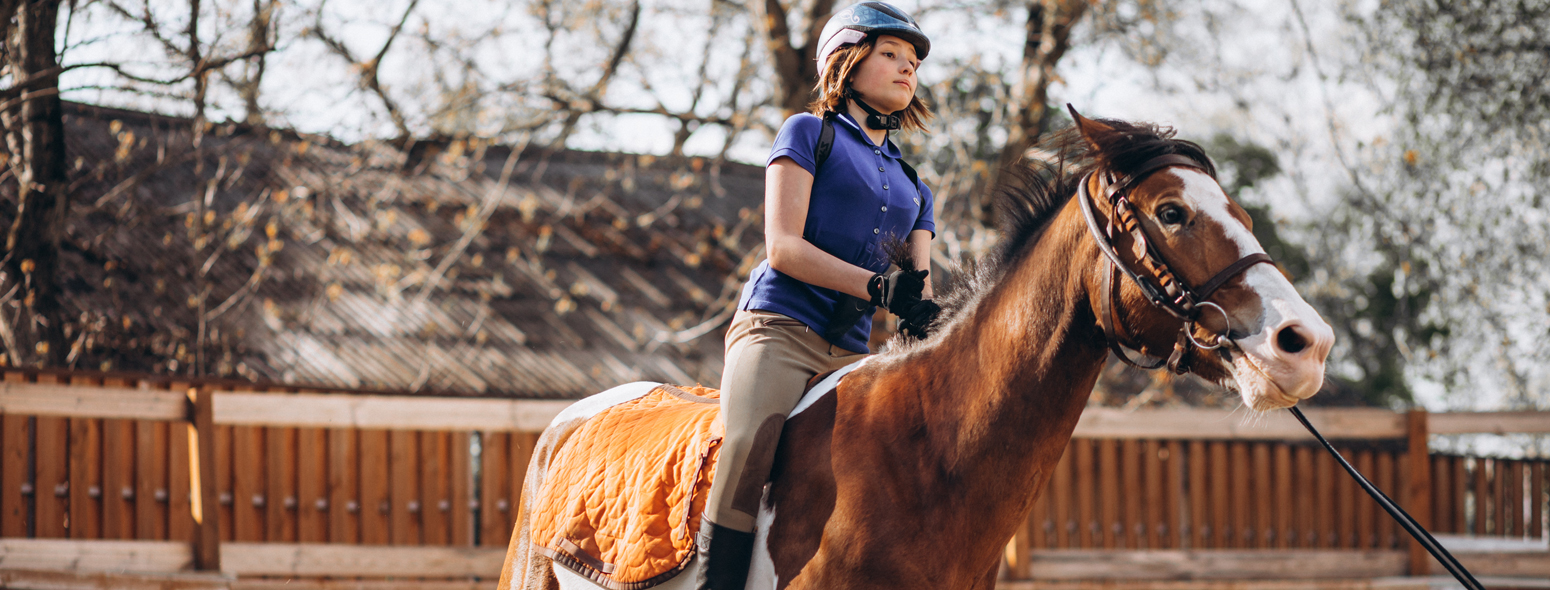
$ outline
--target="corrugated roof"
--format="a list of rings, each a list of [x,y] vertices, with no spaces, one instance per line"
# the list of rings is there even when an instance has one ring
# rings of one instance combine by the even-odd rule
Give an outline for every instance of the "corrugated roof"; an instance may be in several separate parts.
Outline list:
[[[68,307],[83,318],[75,367],[189,375],[198,341],[198,276],[207,282],[206,310],[224,310],[207,325],[207,374],[307,386],[531,397],[577,397],[637,379],[718,384],[725,311],[734,301],[743,276],[762,255],[762,168],[702,159],[529,150],[519,155],[509,186],[498,181],[511,150],[474,141],[425,142],[403,150],[377,142],[349,146],[324,138],[231,125],[214,125],[195,150],[188,120],[68,103],[66,114],[70,156],[80,177],[63,260]],[[195,199],[207,199],[209,236],[195,244]],[[698,339],[677,332],[698,328]],[[467,247],[446,263],[461,242]]]

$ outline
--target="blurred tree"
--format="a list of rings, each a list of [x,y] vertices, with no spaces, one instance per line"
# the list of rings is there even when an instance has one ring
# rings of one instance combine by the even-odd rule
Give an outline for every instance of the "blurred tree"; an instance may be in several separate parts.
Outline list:
[[[190,152],[169,162],[193,161],[195,178],[204,186],[191,186],[188,196],[193,212],[190,216],[190,266],[197,270],[191,275],[193,290],[190,300],[196,314],[191,366],[193,375],[203,375],[207,371],[211,315],[209,273],[216,259],[226,252],[218,243],[210,226],[214,219],[213,202],[219,185],[237,168],[228,166],[229,160],[222,156],[214,173],[208,179],[203,139],[210,127],[207,113],[210,101],[212,76],[221,75],[239,92],[249,121],[262,120],[258,97],[263,75],[263,59],[275,48],[269,32],[275,6],[273,1],[254,0],[246,25],[246,42],[229,41],[226,27],[243,22],[233,18],[238,2],[204,4],[203,0],[188,0],[180,6],[182,30],[175,28],[179,20],[153,10],[148,0],[135,7],[117,0],[103,0],[111,11],[139,27],[138,33],[155,42],[169,59],[160,69],[171,74],[161,79],[131,73],[125,65],[117,63],[91,64],[112,69],[130,84],[163,88],[162,92],[185,99],[192,108]],[[248,65],[236,78],[224,71],[242,62]],[[214,24],[201,25],[201,19],[214,20]]]
[[[1419,378],[1444,385],[1454,404],[1518,407],[1550,405],[1550,348],[1543,345],[1550,323],[1550,205],[1543,197],[1550,190],[1550,47],[1550,2],[1400,0],[1380,4],[1374,12],[1349,14],[1363,32],[1361,57],[1350,77],[1371,80],[1377,95],[1389,98],[1387,113],[1396,124],[1392,135],[1339,154],[1350,185],[1323,224],[1323,237],[1314,247],[1311,288],[1331,315],[1342,320],[1336,357],[1351,360],[1338,369],[1373,387],[1372,395],[1407,400],[1407,383]]]
[[[782,119],[806,110],[813,97],[811,91],[816,85],[818,76],[816,58],[820,35],[836,6],[834,0],[815,0],[804,12],[797,2],[783,3],[778,0],[749,3],[765,37],[766,46],[773,61],[775,94],[772,101],[779,110]],[[795,29],[791,26],[794,21],[803,25]]]
[[[243,61],[244,66],[240,72],[233,72],[228,69],[219,70],[220,76],[237,91],[243,103],[244,113],[243,122],[252,125],[263,125],[266,120],[260,98],[268,58],[275,46],[277,30],[276,24],[280,7],[279,0],[253,0],[251,17],[248,21],[246,56]]]
[[[1056,70],[1060,60],[1071,46],[1071,32],[1093,3],[1086,0],[1044,0],[1028,3],[1022,56],[1017,83],[1012,92],[1006,139],[993,169],[996,175],[993,182],[986,183],[985,188],[974,193],[977,202],[970,205],[980,223],[993,223],[994,202],[989,197],[990,192],[1024,157],[1026,152],[1050,126],[1051,115],[1062,111],[1048,106],[1048,91],[1050,84],[1058,80]]]
[[[5,204],[11,222],[6,230],[0,289],[0,332],[6,348],[6,365],[38,364],[63,366],[68,347],[57,277],[60,241],[70,206],[70,191],[66,157],[66,141],[59,89],[60,68],[56,55],[57,18],[61,2],[45,0],[9,0],[0,3],[0,31],[3,35],[4,62],[0,74],[11,83],[0,95],[0,123],[4,129],[7,152],[5,176],[15,180],[14,201]]]
[[[254,0],[251,14],[242,14],[235,0],[208,2],[202,0],[185,0],[175,11],[160,7],[154,9],[148,0],[142,0],[137,4],[123,0],[102,0],[108,10],[133,26],[130,35],[146,41],[164,53],[165,61],[144,61],[125,56],[97,63],[71,64],[71,68],[105,68],[114,72],[125,87],[185,102],[191,108],[196,149],[207,124],[212,89],[211,76],[221,75],[237,90],[248,110],[246,119],[261,118],[257,112],[259,87],[262,81],[264,57],[276,48],[269,33],[275,8],[274,0]],[[241,63],[249,64],[245,72],[229,75],[225,69]],[[245,42],[234,41],[244,35],[233,35],[230,28],[244,29]]]
[[[1007,41],[1020,43],[1022,49],[1017,63],[997,64],[987,56],[973,55],[966,58],[933,58],[930,68],[948,72],[939,82],[921,88],[935,115],[929,136],[908,135],[900,142],[907,158],[927,165],[917,167],[938,196],[938,237],[948,261],[978,255],[994,244],[993,194],[997,185],[1023,157],[1048,157],[1036,151],[1041,135],[1069,122],[1063,105],[1050,104],[1050,86],[1063,82],[1058,72],[1067,51],[1076,46],[1109,44],[1117,46],[1126,56],[1145,64],[1154,63],[1167,53],[1173,0],[1132,0],[1098,3],[1076,0],[1036,0],[1023,2],[996,0],[976,5],[950,3],[928,4],[916,13],[922,19],[940,11],[963,11],[985,23],[1024,22],[1021,34]]]
[[[1334,384],[1311,401],[1316,404],[1388,406],[1412,402],[1411,393],[1404,376],[1405,358],[1401,350],[1404,344],[1391,337],[1396,331],[1433,329],[1406,323],[1413,318],[1413,310],[1424,306],[1427,294],[1421,292],[1402,299],[1394,295],[1392,266],[1381,266],[1379,271],[1355,277],[1345,283],[1346,288],[1334,293],[1315,290],[1306,295],[1339,333],[1343,348],[1337,358],[1348,370],[1332,377]],[[1268,148],[1224,134],[1219,134],[1206,143],[1209,152],[1220,168],[1224,187],[1230,195],[1240,195],[1282,172],[1278,157]],[[1274,218],[1270,204],[1239,201],[1253,221],[1253,232],[1263,248],[1294,282],[1307,282],[1312,265],[1308,256],[1308,246],[1290,241],[1277,230],[1280,221]]]

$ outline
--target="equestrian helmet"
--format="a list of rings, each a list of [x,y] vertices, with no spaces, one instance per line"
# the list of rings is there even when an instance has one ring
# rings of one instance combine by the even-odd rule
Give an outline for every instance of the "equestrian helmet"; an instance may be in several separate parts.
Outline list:
[[[930,49],[930,40],[921,30],[915,20],[907,13],[885,2],[865,1],[851,6],[835,14],[828,22],[822,31],[817,59],[820,72],[827,64],[828,57],[842,46],[858,43],[870,36],[885,34],[896,36],[914,45],[917,59],[925,59]]]

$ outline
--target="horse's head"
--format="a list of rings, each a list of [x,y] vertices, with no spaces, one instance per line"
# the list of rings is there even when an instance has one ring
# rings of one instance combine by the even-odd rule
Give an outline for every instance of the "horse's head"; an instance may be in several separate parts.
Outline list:
[[[1092,147],[1095,166],[1076,195],[1095,237],[1108,251],[1095,260],[1091,289],[1094,310],[1111,341],[1166,361],[1169,367],[1224,384],[1235,383],[1246,405],[1258,411],[1288,407],[1317,393],[1323,381],[1325,359],[1333,343],[1332,329],[1297,293],[1291,283],[1268,258],[1252,233],[1250,217],[1219,186],[1211,162],[1197,145],[1121,122],[1088,120],[1072,110],[1079,132]]]

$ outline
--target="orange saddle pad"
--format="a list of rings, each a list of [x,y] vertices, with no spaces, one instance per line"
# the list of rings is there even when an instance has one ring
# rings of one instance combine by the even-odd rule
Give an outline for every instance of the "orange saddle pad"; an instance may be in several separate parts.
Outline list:
[[[531,541],[544,555],[603,586],[615,590],[640,590],[669,580],[688,564],[711,483],[722,433],[711,430],[719,409],[719,392],[705,387],[682,388],[663,384],[642,397],[611,407],[586,421],[564,443],[553,459],[531,514]]]

